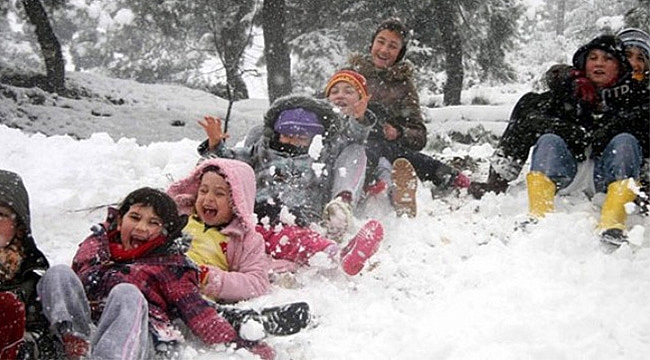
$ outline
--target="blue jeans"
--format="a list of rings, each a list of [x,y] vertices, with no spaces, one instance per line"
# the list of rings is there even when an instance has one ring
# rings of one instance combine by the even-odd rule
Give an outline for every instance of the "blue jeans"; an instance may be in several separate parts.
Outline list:
[[[608,185],[615,181],[630,178],[639,179],[643,160],[641,147],[638,140],[633,136],[627,133],[622,133],[617,135],[609,142],[601,156],[594,159],[594,169],[593,178],[596,191],[606,193]],[[543,173],[556,183],[559,189],[567,187],[575,177],[578,163],[562,138],[554,134],[544,134],[538,140],[533,150],[531,161],[531,171],[538,171]]]

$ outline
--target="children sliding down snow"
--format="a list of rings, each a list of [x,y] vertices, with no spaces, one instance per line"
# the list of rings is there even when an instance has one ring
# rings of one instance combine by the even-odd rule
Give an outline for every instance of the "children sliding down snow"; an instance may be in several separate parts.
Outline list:
[[[276,271],[294,270],[300,265],[307,265],[311,257],[320,252],[325,252],[333,259],[341,262],[343,270],[352,276],[360,272],[368,258],[376,252],[383,237],[383,228],[379,222],[372,220],[365,224],[341,251],[338,241],[345,237],[351,224],[351,219],[343,219],[343,231],[339,222],[326,217],[323,223],[329,235],[324,236],[309,225],[320,222],[325,208],[357,202],[362,187],[365,170],[365,156],[363,146],[359,145],[367,135],[368,126],[337,114],[329,103],[302,96],[289,96],[275,101],[264,117],[264,134],[249,148],[226,148],[222,141],[226,135],[222,133],[220,119],[208,117],[201,123],[210,138],[198,148],[202,155],[238,159],[246,162],[254,168],[257,187],[254,207],[258,219],[257,230],[264,238],[267,252],[275,259],[273,267]],[[203,161],[190,177],[198,184],[203,169],[210,165],[230,164],[221,160],[211,159]],[[226,175],[226,179],[231,185],[244,180]],[[173,197],[179,192],[170,191]],[[191,196],[196,193],[183,191]]]
[[[156,357],[178,358],[179,346],[185,341],[176,321],[180,320],[205,345],[230,344],[236,348],[245,348],[265,359],[273,359],[274,350],[260,340],[264,333],[253,338],[241,330],[241,324],[250,318],[264,322],[264,328],[278,334],[295,332],[305,325],[309,317],[289,318],[304,323],[290,329],[276,319],[287,320],[286,313],[296,309],[281,307],[270,309],[260,314],[223,308],[205,299],[199,291],[199,270],[184,254],[187,248],[186,239],[180,234],[188,218],[179,216],[175,202],[163,192],[149,188],[141,188],[130,193],[118,208],[109,208],[106,221],[93,229],[93,233],[81,243],[71,266],[58,265],[49,269],[38,284],[38,293],[42,300],[44,311],[57,335],[62,338],[69,357],[80,358],[87,356],[104,359],[148,359]],[[305,303],[294,305],[307,311]],[[96,326],[91,335],[91,320]]]

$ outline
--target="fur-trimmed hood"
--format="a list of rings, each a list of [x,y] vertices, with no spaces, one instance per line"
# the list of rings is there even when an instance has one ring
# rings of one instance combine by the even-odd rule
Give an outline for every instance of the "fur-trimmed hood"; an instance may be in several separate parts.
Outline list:
[[[328,101],[311,97],[299,95],[288,95],[275,100],[265,114],[264,119],[264,136],[270,139],[274,137],[274,125],[280,114],[285,110],[297,108],[301,108],[315,113],[325,129],[324,137],[330,138],[339,133],[341,129],[340,118],[334,111],[333,107]]]
[[[237,160],[222,158],[211,158],[202,160],[189,176],[174,183],[170,186],[167,192],[176,202],[179,208],[180,213],[189,215],[193,210],[195,201],[196,201],[202,173],[205,168],[209,166],[214,166],[218,168],[220,173],[231,187],[231,195],[234,208],[235,217],[239,220],[246,230],[254,230],[256,222],[255,216],[253,212],[254,208],[254,201],[256,193],[256,184],[255,175],[251,166],[244,162]]]
[[[404,60],[400,62],[397,62],[387,69],[379,69],[374,66],[371,55],[354,54],[349,58],[348,62],[354,70],[367,76],[370,74],[375,74],[376,76],[385,77],[386,80],[391,81],[404,81],[412,78],[414,69],[412,64],[409,60]]]

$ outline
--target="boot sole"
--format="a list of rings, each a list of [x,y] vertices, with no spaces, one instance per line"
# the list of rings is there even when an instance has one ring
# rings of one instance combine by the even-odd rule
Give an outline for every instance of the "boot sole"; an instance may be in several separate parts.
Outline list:
[[[392,199],[395,210],[398,217],[405,215],[410,218],[417,216],[417,209],[416,196],[418,179],[414,168],[410,162],[403,158],[398,158],[393,163],[391,175],[394,187],[392,194]]]

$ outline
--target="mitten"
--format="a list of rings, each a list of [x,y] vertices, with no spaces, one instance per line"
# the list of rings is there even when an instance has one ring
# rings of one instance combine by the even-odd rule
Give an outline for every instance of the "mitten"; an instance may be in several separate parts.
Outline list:
[[[471,184],[471,180],[467,176],[462,173],[459,172],[456,176],[453,182],[453,186],[456,188],[469,188]]]

